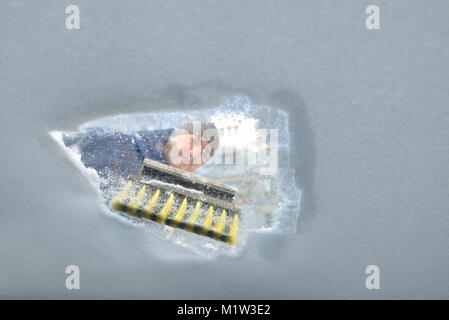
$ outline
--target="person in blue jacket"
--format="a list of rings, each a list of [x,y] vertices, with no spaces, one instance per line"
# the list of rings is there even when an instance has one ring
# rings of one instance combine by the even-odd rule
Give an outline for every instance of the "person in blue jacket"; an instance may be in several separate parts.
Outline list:
[[[206,122],[186,122],[178,129],[166,129],[147,131],[140,131],[130,134],[98,128],[89,128],[84,132],[73,135],[64,135],[63,140],[65,145],[79,153],[83,164],[87,167],[95,169],[101,177],[107,177],[112,175],[125,177],[135,175],[139,172],[144,158],[148,158],[157,161],[188,171],[193,171],[204,163],[213,153],[217,149],[219,141],[218,131],[213,124]],[[193,157],[199,153],[202,157]]]

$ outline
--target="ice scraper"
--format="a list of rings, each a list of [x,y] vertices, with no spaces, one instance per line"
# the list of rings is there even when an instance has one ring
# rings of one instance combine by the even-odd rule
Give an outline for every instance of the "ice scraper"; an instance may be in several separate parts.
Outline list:
[[[123,188],[111,198],[110,206],[115,210],[124,212],[129,215],[152,220],[156,222],[178,228],[232,244],[236,243],[239,221],[240,209],[234,206],[234,198],[237,192],[236,188],[221,183],[215,180],[204,177],[145,158],[140,173],[137,177],[130,177]]]

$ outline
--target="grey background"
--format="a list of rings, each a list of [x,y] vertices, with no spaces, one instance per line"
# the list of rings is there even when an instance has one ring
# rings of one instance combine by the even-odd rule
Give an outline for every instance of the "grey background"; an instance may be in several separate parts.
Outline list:
[[[441,1],[237,1],[2,1],[0,5],[0,146],[1,153],[0,298],[424,298],[449,298],[449,194],[449,88],[449,1]],[[260,103],[270,103],[290,111],[297,183],[305,190],[298,234],[289,236],[253,235],[242,257],[202,260],[101,213],[94,190],[46,133],[51,130],[74,130],[87,120],[111,114],[204,106],[230,93],[247,93]],[[364,27],[365,7],[373,2],[381,8],[381,31],[369,31]],[[76,263],[81,269],[81,290],[65,290],[65,266]],[[369,263],[381,267],[381,290],[366,290],[364,269]],[[74,3],[81,9],[81,29],[70,31],[65,28],[65,6]]]

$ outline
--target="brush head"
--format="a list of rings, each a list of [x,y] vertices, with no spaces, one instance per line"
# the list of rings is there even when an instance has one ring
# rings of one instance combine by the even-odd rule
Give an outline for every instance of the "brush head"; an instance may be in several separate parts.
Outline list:
[[[215,180],[204,177],[167,165],[148,159],[144,159],[139,179],[143,179],[148,178],[184,187],[184,188],[201,192],[212,197],[232,202],[237,192],[236,188],[221,183]]]
[[[233,202],[237,189],[223,184],[217,181],[147,159],[145,159],[139,177],[130,178],[124,188],[111,198],[111,207],[116,210],[125,212],[130,215],[148,219],[174,227],[233,244],[236,240],[238,228],[240,209],[234,206]]]

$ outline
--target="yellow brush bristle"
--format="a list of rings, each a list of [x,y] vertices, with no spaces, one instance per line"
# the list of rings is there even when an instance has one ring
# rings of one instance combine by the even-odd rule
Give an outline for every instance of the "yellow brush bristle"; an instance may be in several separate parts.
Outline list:
[[[130,200],[127,206],[127,210],[128,214],[133,215],[135,215],[136,212],[140,206],[143,198],[145,194],[146,189],[146,185],[143,185],[143,186],[137,194],[132,200]]]
[[[219,238],[220,234],[222,233],[226,226],[226,222],[227,218],[226,210],[224,208],[223,210],[220,217],[218,222],[217,223],[215,227],[216,238]]]
[[[193,224],[197,221],[199,214],[199,210],[200,212],[201,205],[200,201],[197,201],[195,208],[190,216],[188,220],[188,224],[187,229],[188,231],[192,231],[193,229]]]
[[[111,200],[111,207],[116,210],[121,210],[122,208],[126,197],[130,192],[132,185],[133,180],[129,179],[126,184]]]
[[[185,197],[175,216],[173,220],[173,226],[176,227],[181,221],[185,214],[186,209],[187,205],[187,197]]]
[[[238,226],[239,220],[238,214],[235,214],[234,218],[233,219],[229,233],[229,238],[228,242],[231,244],[234,244],[236,240],[238,230]]]
[[[145,218],[149,218],[154,209],[154,208],[157,203],[160,193],[160,189],[157,189],[152,198],[148,202],[143,209],[143,215]]]
[[[172,192],[161,210],[157,216],[157,222],[162,223],[165,221],[170,212],[170,210],[172,206],[174,198],[174,194]]]
[[[203,232],[206,233],[208,229],[211,225],[213,220],[213,216],[214,208],[211,204],[208,211],[208,212],[204,220],[203,227]]]

